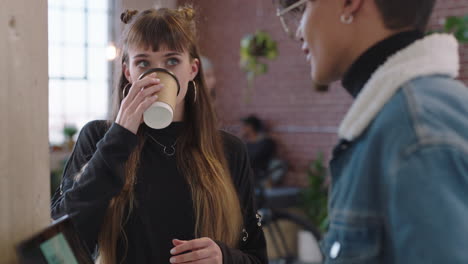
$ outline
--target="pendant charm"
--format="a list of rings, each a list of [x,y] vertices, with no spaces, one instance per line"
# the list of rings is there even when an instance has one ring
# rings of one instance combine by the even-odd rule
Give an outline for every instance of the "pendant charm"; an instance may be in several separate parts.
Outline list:
[[[176,153],[176,149],[175,147],[177,143],[177,139],[172,146],[166,146],[162,144],[149,134],[147,134],[153,141],[163,148],[163,153],[168,156],[170,157],[174,155]],[[170,148],[169,152],[168,149],[168,148]]]
[[[166,155],[168,156],[172,156],[174,155],[176,151],[175,147],[172,146],[168,148],[172,149],[168,152],[167,149],[167,147],[164,147],[164,150],[163,150]]]

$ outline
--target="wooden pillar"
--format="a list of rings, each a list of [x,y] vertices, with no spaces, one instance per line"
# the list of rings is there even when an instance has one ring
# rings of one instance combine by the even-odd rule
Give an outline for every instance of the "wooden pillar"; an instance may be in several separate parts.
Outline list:
[[[0,156],[0,263],[16,263],[14,247],[15,244],[37,232],[49,224],[50,214],[50,182],[48,140],[48,73],[47,20],[47,0],[0,0]]]

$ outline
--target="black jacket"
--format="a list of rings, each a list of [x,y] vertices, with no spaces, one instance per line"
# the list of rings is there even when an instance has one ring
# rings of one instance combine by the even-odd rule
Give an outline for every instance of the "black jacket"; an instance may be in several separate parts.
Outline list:
[[[109,127],[106,121],[94,121],[87,124],[81,131],[73,152],[65,168],[61,186],[54,196],[52,203],[52,216],[55,220],[65,214],[72,216],[75,226],[88,249],[93,252],[96,248],[99,231],[107,208],[111,199],[121,191],[124,181],[123,166],[137,144],[137,137],[131,132],[115,123]],[[141,163],[137,174],[136,195],[137,204],[124,228],[128,237],[128,250],[124,263],[169,263],[171,243],[171,239],[194,239],[193,207],[189,187],[178,171],[175,158],[170,158],[161,151],[161,146],[147,140],[141,154]],[[217,242],[223,252],[223,263],[267,263],[266,246],[263,232],[256,214],[251,171],[246,150],[242,142],[235,137],[221,131],[230,171],[241,202],[245,232],[241,230],[242,234],[238,249],[228,247],[221,242]],[[155,131],[145,128],[164,145],[170,145],[175,135],[182,129],[183,123],[174,123],[167,130]],[[123,258],[123,242],[119,240],[118,261]],[[83,169],[81,176],[77,181],[73,179]]]

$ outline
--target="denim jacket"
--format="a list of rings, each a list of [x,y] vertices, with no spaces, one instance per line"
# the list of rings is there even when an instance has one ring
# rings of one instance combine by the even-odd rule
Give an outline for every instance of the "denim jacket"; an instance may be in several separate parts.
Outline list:
[[[340,143],[336,146],[330,165],[332,181],[329,205],[330,226],[321,246],[327,263],[397,263],[401,264],[430,263],[468,263],[468,88],[456,79],[459,69],[458,44],[452,36],[435,34],[418,41],[394,55],[374,73],[348,112],[339,129]]]

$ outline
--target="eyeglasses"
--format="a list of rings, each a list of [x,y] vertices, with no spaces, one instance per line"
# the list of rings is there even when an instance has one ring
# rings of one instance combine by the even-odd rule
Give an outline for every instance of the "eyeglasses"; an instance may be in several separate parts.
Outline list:
[[[290,38],[294,39],[301,20],[306,7],[307,0],[277,0],[276,3],[278,5],[277,10],[277,16],[279,17],[284,30]]]

